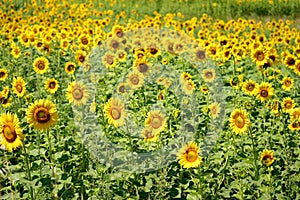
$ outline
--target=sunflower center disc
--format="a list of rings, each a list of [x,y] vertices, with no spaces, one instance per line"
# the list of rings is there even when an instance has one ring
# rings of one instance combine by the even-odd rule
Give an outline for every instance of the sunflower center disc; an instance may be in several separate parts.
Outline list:
[[[197,155],[195,151],[191,150],[193,151],[189,151],[187,155],[187,160],[190,162],[192,162],[196,160],[197,159]]]
[[[41,62],[38,64],[38,68],[41,70],[43,70],[45,67],[45,65]]]
[[[36,110],[34,114],[35,119],[40,123],[45,123],[49,121],[50,119],[50,115],[49,111],[45,108],[40,108]]]
[[[87,45],[88,44],[88,40],[85,38],[82,39],[82,44]]]
[[[142,73],[144,73],[148,71],[148,65],[144,63],[141,63],[139,66],[139,71]]]
[[[120,110],[116,108],[112,108],[111,113],[111,114],[113,118],[113,119],[118,120],[116,119],[120,119],[121,115]]]
[[[139,78],[137,77],[132,77],[131,80],[132,84],[137,85],[139,82]]]
[[[242,128],[244,126],[245,122],[244,118],[240,116],[238,116],[235,121],[237,126],[237,127]]]
[[[205,75],[208,79],[212,78],[212,72],[207,72]]]
[[[113,58],[110,56],[106,58],[106,62],[110,65],[114,64],[113,63]]]
[[[83,95],[83,93],[82,89],[78,88],[75,88],[72,93],[74,99],[78,100],[82,99]]]
[[[248,86],[248,91],[253,91],[254,87],[252,84]]]
[[[285,83],[286,87],[288,87],[292,84],[291,83],[290,81],[286,81]]]
[[[259,53],[257,57],[257,60],[262,61],[264,59],[264,55],[261,53]]]
[[[68,67],[68,71],[73,71],[74,70],[74,66],[73,65],[69,65]]]
[[[154,134],[150,131],[146,131],[145,136],[147,139],[150,139],[154,137]]]
[[[54,89],[56,85],[56,83],[54,82],[50,82],[49,87],[50,89]]]
[[[16,139],[16,134],[14,128],[9,125],[5,125],[7,126],[4,126],[3,132],[4,136],[5,137],[7,141],[11,143],[12,142]]]
[[[286,109],[291,109],[292,107],[292,103],[289,102],[285,105]]]
[[[16,89],[20,94],[22,91],[22,86],[21,85],[17,85],[16,88]]]
[[[267,97],[268,95],[268,91],[264,90],[261,91],[261,96],[263,97]]]
[[[154,129],[156,129],[160,127],[161,127],[162,123],[161,119],[158,117],[154,117],[152,120],[151,124]]]

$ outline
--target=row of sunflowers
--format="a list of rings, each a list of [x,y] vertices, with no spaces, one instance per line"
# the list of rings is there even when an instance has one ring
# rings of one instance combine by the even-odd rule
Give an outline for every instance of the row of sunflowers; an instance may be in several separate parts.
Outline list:
[[[1,114],[0,121],[0,199],[123,199],[180,198],[184,199],[225,198],[246,199],[299,198],[299,148],[300,112],[297,80],[300,75],[300,34],[295,20],[270,20],[265,22],[242,18],[228,20],[216,19],[204,13],[199,17],[185,18],[182,13],[155,13],[136,18],[138,11],[115,10],[121,2],[86,3],[55,2],[32,2],[17,9],[6,1],[0,7],[0,110]],[[112,9],[106,9],[106,4],[110,5]]]

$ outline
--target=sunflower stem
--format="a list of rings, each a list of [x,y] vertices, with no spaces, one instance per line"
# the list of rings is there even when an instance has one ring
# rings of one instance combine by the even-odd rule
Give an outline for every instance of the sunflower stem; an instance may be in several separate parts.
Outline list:
[[[52,146],[51,143],[50,133],[47,129],[46,134],[48,142],[49,150],[49,162],[52,169],[52,173],[54,180],[54,186],[56,192],[57,190],[57,182],[56,177],[55,166],[53,162],[54,159],[53,158]],[[54,194],[56,200],[58,198],[57,194]]]
[[[253,159],[253,165],[255,169],[255,173],[254,171],[255,174],[254,179],[257,180],[258,180],[258,168],[257,161],[258,157],[256,149],[255,139],[253,135],[252,134],[251,128],[249,128],[249,135],[251,139],[252,145],[252,149],[253,157],[254,161]]]
[[[27,174],[29,182],[30,181],[32,181],[31,173],[31,169],[30,167],[28,155],[26,151],[26,146],[25,144],[21,146],[23,146],[23,148],[25,155],[25,162],[27,170]],[[32,187],[30,184],[29,188],[30,192],[30,196],[32,200],[34,199],[34,192]]]

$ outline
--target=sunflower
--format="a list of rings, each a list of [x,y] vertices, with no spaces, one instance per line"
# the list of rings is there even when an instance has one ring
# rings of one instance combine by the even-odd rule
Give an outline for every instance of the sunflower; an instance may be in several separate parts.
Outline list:
[[[264,50],[260,47],[252,51],[251,57],[254,63],[255,62],[257,65],[262,66],[266,63],[267,63],[267,60],[268,56],[265,50]]]
[[[123,38],[125,35],[124,31],[124,27],[123,27],[119,25],[114,25],[112,29],[112,31],[113,35],[117,36],[119,38]]]
[[[2,68],[0,68],[0,81],[5,81],[8,75],[8,73],[6,69]]]
[[[292,110],[296,105],[296,103],[289,97],[285,98],[284,98],[281,105],[284,112],[288,113],[292,111]]]
[[[89,97],[89,93],[87,88],[85,84],[82,83],[77,81],[72,81],[74,82],[69,83],[66,93],[67,101],[68,99],[69,103],[73,103],[76,107],[77,106],[83,105],[87,103]]]
[[[116,67],[117,61],[117,56],[111,53],[105,53],[102,58],[102,62],[106,68],[112,68]]]
[[[77,60],[78,64],[82,64],[86,61],[87,53],[85,51],[81,50],[77,50],[75,54],[76,62]]]
[[[156,57],[160,55],[161,53],[158,47],[155,46],[157,45],[150,45],[150,46],[147,50],[147,55],[150,57]]]
[[[295,64],[294,73],[298,75],[299,77],[300,75],[300,59],[298,59]],[[0,75],[0,79],[1,81],[1,77]]]
[[[284,59],[284,61],[283,61],[286,66],[291,69],[294,69],[295,67],[296,62],[297,58],[293,55],[292,54],[288,54]]]
[[[8,98],[9,92],[9,88],[10,87],[6,86],[4,88],[0,93],[0,100],[3,98]]]
[[[149,63],[143,61],[137,60],[135,64],[135,66],[138,71],[145,76],[149,74],[151,72],[151,68]]]
[[[255,92],[256,93],[256,97],[262,101],[260,102],[263,102],[268,99],[273,95],[274,89],[271,84],[266,82],[262,82],[258,87]]]
[[[165,88],[169,88],[172,83],[172,81],[168,78],[164,78],[162,82],[162,84],[163,84]]]
[[[20,48],[16,45],[12,45],[11,54],[14,58],[19,58],[21,54],[21,52]]]
[[[230,78],[229,82],[231,86],[235,89],[238,89],[242,81],[242,77],[243,78],[240,74],[239,76],[235,76]]]
[[[300,129],[300,121],[298,120],[294,121],[292,121],[288,126],[288,128],[292,131],[299,131]]]
[[[120,50],[119,50],[116,52],[117,56],[119,62],[125,62],[126,60],[127,55],[126,51]]]
[[[202,87],[201,85],[200,91],[204,94],[208,94],[209,90],[208,86],[204,85]]]
[[[242,109],[236,109],[231,113],[230,117],[230,121],[229,119],[231,129],[237,134],[242,134],[248,130],[250,123],[250,119],[249,121],[248,115],[246,111]]]
[[[193,60],[200,60],[201,61],[206,60],[207,56],[205,50],[200,48],[198,48],[193,51],[194,57],[195,59]]]
[[[121,100],[117,98],[112,98],[108,100],[108,101],[104,106],[104,111],[106,116],[108,120],[108,123],[114,125],[115,127],[119,127],[124,125],[125,123],[125,118],[127,117],[127,113],[125,109],[125,103]]]
[[[71,75],[74,74],[76,67],[75,63],[71,62],[67,62],[65,65],[65,69],[66,73]]]
[[[68,48],[70,44],[68,39],[62,39],[60,43],[60,48],[66,51]]]
[[[3,113],[0,117],[0,145],[4,147],[6,150],[11,152],[13,150],[17,148],[22,145],[22,140],[24,137],[22,130],[19,125],[19,120],[16,114],[13,114],[9,112],[5,113]]]
[[[217,118],[219,116],[221,109],[220,105],[216,102],[215,102],[210,105],[208,107],[210,111],[210,113],[213,119]]]
[[[38,74],[44,74],[46,71],[47,73],[47,71],[49,67],[49,63],[48,59],[47,59],[44,57],[39,57],[35,59],[33,63],[33,67],[34,71]]]
[[[144,123],[146,128],[150,128],[153,132],[154,133],[159,133],[163,131],[166,128],[167,124],[167,120],[163,113],[162,113],[158,110],[153,110],[149,112],[148,112],[146,120],[145,118],[145,123]]]
[[[289,112],[290,115],[290,119],[294,121],[296,120],[300,120],[300,108],[294,108]]]
[[[272,110],[271,109],[272,113],[277,114],[279,114],[279,108],[280,104],[279,100],[273,100],[273,102],[271,106]]]
[[[49,78],[46,82],[45,80],[45,84],[44,86],[46,91],[51,92],[49,93],[54,94],[58,89],[59,85],[57,80],[53,78],[50,79]]]
[[[184,72],[181,74],[180,81],[182,84],[183,84],[192,79],[192,77],[188,72]]]
[[[193,142],[189,142],[188,145],[184,145],[179,151],[177,154],[177,158],[180,165],[184,168],[193,168],[197,167],[201,164],[202,160],[203,159],[199,156],[200,150],[195,142],[191,141]]]
[[[26,113],[26,117],[29,124],[38,130],[46,130],[50,128],[52,126],[57,123],[58,117],[56,106],[54,103],[46,99],[39,99],[41,100],[37,100],[32,104],[30,105]]]
[[[131,71],[127,76],[127,82],[128,86],[129,86],[134,89],[138,89],[143,85],[144,81],[144,79],[141,73],[135,71]]]
[[[255,95],[255,91],[257,87],[258,89],[258,84],[254,81],[250,79],[250,80],[245,81],[243,84],[242,90],[247,94],[253,96]]]
[[[144,128],[142,131],[142,135],[144,139],[145,142],[150,142],[157,141],[158,139],[158,134],[153,133],[153,131],[149,128]]]
[[[270,150],[264,150],[261,154],[261,160],[264,165],[269,166],[275,161],[274,154],[274,152]]]
[[[20,77],[16,77],[18,78],[14,78],[12,85],[12,89],[15,94],[17,94],[18,97],[23,97],[26,92],[26,84],[24,80]]]
[[[113,38],[109,39],[107,42],[106,40],[109,50],[114,51],[114,52],[119,50],[124,48],[123,47],[123,46],[120,40],[116,38]]]
[[[3,107],[3,108],[7,108],[11,105],[12,101],[12,98],[8,97],[10,98],[6,98],[4,99],[0,101],[2,101],[1,104]]]
[[[184,94],[191,95],[195,89],[195,85],[193,81],[191,80],[186,81],[183,85],[182,83],[183,91],[186,93]]]
[[[121,94],[125,94],[126,93],[128,89],[127,88],[127,84],[122,82],[123,83],[119,83],[116,90],[117,92],[117,93]]]
[[[284,77],[282,81],[282,88],[287,91],[291,91],[290,90],[294,85],[294,80],[292,78],[288,77]]]
[[[91,42],[91,38],[87,35],[83,34],[84,35],[79,36],[78,40],[78,44],[84,46],[89,46]]]
[[[205,82],[210,82],[214,81],[215,77],[216,77],[216,73],[214,69],[206,69],[202,71],[202,78],[203,78]]]

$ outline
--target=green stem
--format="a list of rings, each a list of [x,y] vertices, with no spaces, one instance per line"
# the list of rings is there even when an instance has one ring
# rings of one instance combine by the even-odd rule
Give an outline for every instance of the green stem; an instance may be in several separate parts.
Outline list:
[[[49,153],[49,160],[50,166],[52,170],[52,175],[54,179],[55,183],[54,181],[54,186],[56,192],[57,190],[57,181],[56,177],[55,166],[53,162],[54,160],[53,155],[51,142],[50,133],[49,131],[46,131],[47,141],[48,139]],[[54,195],[56,199],[58,198],[56,193],[55,195],[54,193]]]
[[[25,145],[24,143],[23,148],[25,155],[25,161],[27,173],[28,179],[30,181],[32,181],[31,173],[31,169],[30,167],[28,154],[27,154]],[[32,200],[34,199],[34,192],[32,187],[30,184],[29,188],[30,192],[30,196]]]
[[[249,128],[249,135],[251,139],[252,146],[253,160],[254,158],[253,163],[253,165],[255,169],[255,175],[254,180],[258,180],[258,167],[257,163],[258,157],[256,149],[255,139],[253,135],[252,134],[251,128]]]

